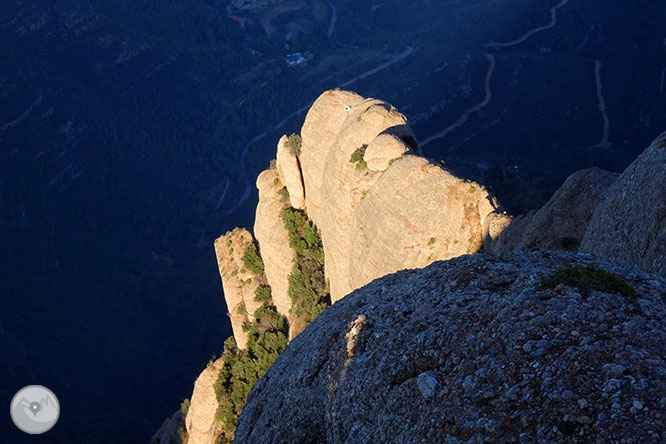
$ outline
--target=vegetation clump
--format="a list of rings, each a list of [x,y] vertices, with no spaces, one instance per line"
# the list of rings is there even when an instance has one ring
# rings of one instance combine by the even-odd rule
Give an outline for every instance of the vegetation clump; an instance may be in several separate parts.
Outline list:
[[[600,268],[594,262],[586,266],[576,265],[571,265],[557,269],[550,279],[541,278],[541,284],[543,288],[553,288],[560,284],[575,287],[597,291],[618,293],[626,297],[637,297],[638,293],[633,287],[624,280],[616,275]]]
[[[362,170],[366,168],[368,164],[364,160],[364,155],[367,147],[366,143],[353,152],[350,158],[350,163],[356,163],[356,170]]]
[[[186,398],[181,404],[181,413],[185,416],[187,415],[190,407],[190,399]]]
[[[214,386],[215,391],[218,402],[218,409],[216,413],[216,420],[222,423],[222,434],[219,440],[223,443],[230,443],[233,438],[237,420],[246,401],[247,396],[255,384],[266,372],[281,352],[287,347],[287,326],[286,321],[276,310],[273,306],[266,302],[255,313],[255,322],[243,327],[248,333],[247,350],[242,350],[238,348],[233,337],[229,337],[225,342],[222,357],[223,365]],[[270,302],[270,287],[259,287],[256,293],[257,297],[266,297]]]
[[[280,196],[282,201],[286,203],[287,202],[289,201],[290,196],[288,191],[286,187],[282,187],[278,192],[279,197]]]
[[[288,278],[289,284],[288,290],[295,314],[307,324],[316,318],[330,303],[324,273],[324,254],[320,234],[317,228],[311,225],[303,212],[292,208],[282,210],[281,217],[289,236],[290,246],[295,252],[292,271]]]
[[[293,133],[287,138],[285,145],[294,156],[300,156],[302,145],[302,139],[300,135]]]
[[[256,246],[252,243],[247,246],[244,251],[242,258],[243,263],[247,269],[248,269],[255,275],[259,277],[263,275],[264,271],[264,265],[262,260],[258,253]]]

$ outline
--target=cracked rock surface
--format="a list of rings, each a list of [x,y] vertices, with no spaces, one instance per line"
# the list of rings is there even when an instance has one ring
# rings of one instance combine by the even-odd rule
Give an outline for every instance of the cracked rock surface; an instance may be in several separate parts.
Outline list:
[[[634,268],[603,261],[596,265],[621,277],[638,291],[637,298],[562,285],[542,289],[541,277],[550,277],[555,269],[572,264],[588,265],[592,257],[561,252],[536,252],[528,254],[463,256],[420,269],[402,271],[380,278],[335,303],[294,339],[252,391],[237,425],[235,443],[560,443],[666,443],[666,281]]]

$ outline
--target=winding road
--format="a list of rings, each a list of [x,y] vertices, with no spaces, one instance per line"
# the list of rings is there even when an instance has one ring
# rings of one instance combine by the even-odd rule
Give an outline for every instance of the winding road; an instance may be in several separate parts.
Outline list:
[[[491,54],[484,54],[489,62],[489,68],[485,80],[484,86],[486,93],[485,97],[483,101],[465,110],[458,120],[446,128],[426,138],[420,145],[423,146],[448,134],[465,123],[471,114],[477,112],[488,104],[492,98],[492,94],[490,84],[495,66],[495,57]],[[519,38],[508,42],[491,42],[484,45],[487,48],[511,47],[524,42],[537,33],[547,30],[553,27],[557,24],[557,10],[568,4],[569,0],[563,0],[551,8],[551,21],[546,25],[537,27],[528,31]],[[605,117],[605,104],[603,112]]]
[[[609,119],[606,112],[606,106],[603,94],[603,88],[601,76],[603,65],[601,61],[595,59],[595,75],[598,104],[597,106],[602,115],[604,126],[602,140],[597,144],[591,147],[606,147],[610,145],[609,140],[609,132],[610,126]]]
[[[496,64],[494,55],[490,54],[484,54],[489,63],[488,70],[486,74],[484,82],[485,96],[482,101],[466,109],[460,117],[452,124],[446,128],[432,135],[420,143],[422,147],[435,140],[443,137],[462,125],[467,121],[470,115],[477,112],[486,106],[492,98],[492,92],[490,86],[490,84]]]
[[[534,35],[545,30],[547,30],[553,27],[557,24],[557,10],[565,6],[570,0],[563,0],[559,3],[551,8],[551,20],[549,24],[535,28],[531,30],[526,33],[521,37],[515,40],[508,42],[492,42],[485,45],[487,47],[508,47],[516,45],[521,43],[525,41]]]
[[[335,6],[329,1],[329,7],[330,5],[332,15],[327,34],[329,38],[331,37],[335,29],[335,27],[337,19],[337,10]]]

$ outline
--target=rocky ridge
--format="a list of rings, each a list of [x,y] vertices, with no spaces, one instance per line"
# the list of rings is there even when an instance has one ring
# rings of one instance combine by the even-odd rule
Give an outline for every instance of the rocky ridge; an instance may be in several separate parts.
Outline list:
[[[606,197],[596,209],[583,239],[580,251],[634,265],[646,270],[666,277],[666,133],[662,133],[622,174],[609,189]]]
[[[547,250],[556,250],[577,251],[585,234],[593,214],[618,176],[618,174],[602,170],[598,168],[590,168],[572,173],[543,207],[535,212],[529,212],[516,218],[511,224],[500,236],[494,248],[495,252]]]
[[[433,302],[424,301],[414,333],[398,333],[393,342],[416,342],[414,347],[433,347],[430,329],[437,329],[436,338],[452,328],[452,342],[462,341],[458,333],[485,323],[525,342],[511,345],[529,355],[553,357],[551,365],[533,360],[514,370],[509,379],[521,375],[510,388],[506,386],[504,373],[489,380],[485,375],[467,375],[462,379],[463,390],[447,389],[437,395],[451,412],[476,419],[476,425],[449,419],[436,426],[436,415],[427,424],[414,413],[420,398],[402,393],[390,411],[376,412],[366,405],[355,406],[365,395],[358,387],[379,387],[379,398],[366,401],[382,407],[388,398],[384,381],[371,379],[383,362],[356,355],[357,337],[372,322],[364,312],[347,322],[344,335],[336,323],[317,328],[320,319],[333,315],[339,302],[306,331],[323,328],[327,340],[300,346],[298,337],[288,349],[306,355],[288,358],[281,355],[252,393],[271,393],[242,414],[235,442],[436,442],[445,435],[449,442],[494,442],[516,432],[518,437],[538,437],[537,442],[584,442],[602,429],[634,439],[636,429],[616,424],[639,418],[647,401],[634,398],[628,405],[630,416],[618,416],[626,386],[619,376],[627,375],[628,358],[605,339],[610,328],[617,334],[619,325],[599,312],[617,310],[623,333],[633,338],[636,323],[645,326],[645,315],[624,316],[637,313],[636,305],[619,299],[609,306],[601,296],[589,299],[590,291],[561,285],[552,290],[543,288],[538,279],[565,265],[590,263],[593,258],[556,253],[452,259],[447,265],[431,263],[485,251],[499,254],[524,251],[588,248],[595,229],[601,256],[653,270],[665,256],[660,243],[664,228],[661,205],[645,211],[650,202],[663,202],[664,138],[663,134],[622,176],[593,168],[572,174],[544,207],[512,219],[481,185],[461,179],[422,157],[406,119],[389,104],[345,91],[326,91],[308,113],[300,136],[282,137],[278,143],[276,161],[256,179],[259,196],[254,231],[264,265],[259,275],[243,266],[243,251],[254,242],[248,230],[235,229],[216,241],[216,253],[237,345],[243,350],[255,310],[263,304],[253,296],[258,288],[270,284],[270,305],[288,320],[290,342],[308,323],[295,314],[290,286],[296,264],[304,258],[295,250],[282,214],[286,210],[298,212],[320,229],[326,261],[325,274],[331,302],[345,301],[360,292],[370,292],[364,303],[383,301],[368,307],[370,311],[385,303],[392,306],[396,298],[384,301],[386,286],[376,293],[377,279],[403,269],[427,267],[447,276],[468,260],[476,266],[462,266],[464,273],[451,277],[443,288],[418,286],[402,271],[381,281],[404,282],[404,288],[420,288],[412,298],[432,297],[453,301],[451,293],[462,297],[461,313],[448,312],[431,319]],[[635,212],[631,224],[634,238],[647,237],[648,262],[617,254],[603,238],[603,221],[613,217],[619,195],[626,208],[619,213]],[[392,357],[408,367],[405,381],[413,378],[431,413],[445,407],[432,405],[443,377],[435,370],[443,365],[435,350],[413,357],[410,352]],[[599,368],[584,361],[590,351],[602,356],[624,356],[622,363],[599,364],[601,369],[626,369],[609,383],[616,391],[593,394],[577,386]],[[496,358],[490,367],[521,361],[502,338],[486,330],[472,336],[487,344],[497,339],[502,347],[478,356],[470,356],[470,342],[452,357],[473,359],[465,371]],[[632,269],[604,261],[602,267],[618,274],[654,299],[657,293],[664,297],[662,281]],[[276,423],[262,423],[262,409],[279,400],[281,406],[313,405],[288,419],[281,408]],[[529,406],[550,404],[577,394],[580,411],[560,409],[561,418]],[[496,325],[508,309],[500,303],[537,296],[518,314],[518,327],[507,327],[510,317]],[[315,386],[311,376],[303,379],[310,353],[316,354],[318,372],[335,368],[339,375],[323,373],[327,386]],[[645,362],[657,369],[652,373],[639,370],[641,397],[648,379],[656,377],[663,389],[663,355]],[[569,321],[594,326],[577,349],[560,337],[566,332],[581,334]],[[392,310],[382,322],[412,322],[411,311]],[[664,416],[649,415],[650,438],[658,439]],[[347,366],[359,362],[366,379],[347,379]],[[345,359],[329,349],[344,336]],[[663,344],[663,325],[650,323],[651,333]],[[299,378],[271,373],[282,359],[296,359],[289,364],[280,364],[278,372],[294,372]],[[553,343],[561,349],[567,343],[572,355],[552,354]],[[460,406],[463,398],[485,408],[475,411]],[[477,306],[488,317],[472,316],[462,309]],[[643,349],[659,354],[641,330]],[[500,388],[477,391],[482,379],[486,385],[503,384]],[[563,384],[548,392],[555,377],[562,377]],[[519,399],[523,402],[519,414],[509,411]],[[534,378],[543,377],[541,392],[534,388]],[[650,403],[665,410],[666,397]],[[586,314],[572,307],[577,303],[595,313]],[[592,402],[604,404],[594,412],[586,410]],[[408,432],[400,432],[393,423],[406,423]],[[617,222],[615,227],[627,236],[629,229]],[[403,409],[414,410],[409,418],[402,418]],[[547,338],[549,329],[556,333],[555,342]],[[470,325],[462,325],[457,319],[472,319]],[[639,191],[648,185],[651,191],[647,196]],[[561,324],[554,322],[559,317],[571,317]],[[215,423],[214,412],[210,417],[211,430]],[[467,287],[467,297],[457,291]],[[381,421],[369,424],[381,413]],[[652,304],[645,314],[653,316]],[[636,185],[637,175],[645,179]],[[321,399],[323,389],[329,400]],[[266,384],[280,387],[263,389]]]
[[[254,243],[254,238],[248,230],[242,229],[236,229],[215,240],[214,246],[220,274],[222,278],[223,289],[234,336],[239,346],[244,347],[247,341],[247,333],[243,328],[243,324],[254,321],[254,313],[262,304],[255,300],[255,293],[259,283],[256,275],[243,264],[243,256],[246,247]]]
[[[366,99],[350,91],[333,90],[322,93],[308,112],[300,134],[292,146],[291,137],[283,136],[278,142],[275,164],[260,174],[257,180],[259,196],[254,228],[254,233],[265,268],[265,277],[272,290],[272,300],[278,312],[293,324],[298,322],[291,311],[293,302],[289,294],[289,277],[294,256],[280,212],[289,207],[299,210],[320,230],[326,262],[325,271],[331,303],[378,277],[403,269],[424,266],[435,261],[481,251],[495,240],[505,225],[498,202],[486,189],[474,182],[458,178],[440,165],[434,164],[423,157],[406,118],[388,103],[375,99]],[[250,232],[240,231],[243,235],[227,234],[216,241],[216,251],[228,307],[238,345],[243,348],[246,341],[241,326],[251,318],[252,310],[247,310],[247,317],[235,313],[242,301],[246,309],[253,305],[250,301],[254,283],[244,286],[245,279],[251,279],[234,253],[235,261],[226,261],[222,246],[240,254],[251,239]]]
[[[547,289],[540,282],[562,267],[574,265],[587,266],[595,259],[562,252],[533,253],[504,256],[463,256],[420,269],[401,271],[377,280],[345,297],[318,317],[304,332],[294,339],[252,391],[237,425],[235,443],[439,443],[500,442],[571,443],[664,442],[666,426],[666,301],[666,281],[634,268],[603,261],[597,265],[621,278],[636,289],[637,297],[563,284]]]

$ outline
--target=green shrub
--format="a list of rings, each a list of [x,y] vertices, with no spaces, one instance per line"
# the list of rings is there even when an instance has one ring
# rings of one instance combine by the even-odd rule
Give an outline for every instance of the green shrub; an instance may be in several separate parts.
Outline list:
[[[248,341],[246,350],[239,350],[232,336],[225,341],[223,356],[223,365],[214,386],[218,403],[218,408],[216,414],[216,420],[222,423],[222,429],[221,442],[229,442],[233,436],[237,419],[244,405],[248,394],[259,379],[263,376],[270,366],[287,345],[286,322],[282,316],[271,306],[265,304],[255,312],[255,322],[248,327]]]
[[[272,159],[269,164],[269,168],[271,169],[275,169],[276,167],[276,159]]]
[[[324,273],[324,253],[319,232],[316,227],[311,225],[302,211],[291,208],[282,210],[281,217],[288,234],[291,248],[296,252],[291,273],[288,279],[289,283],[288,291],[293,305],[292,309],[306,324],[314,320],[329,304]]]
[[[366,168],[368,164],[364,160],[364,155],[367,148],[366,143],[353,152],[350,158],[350,163],[355,163],[356,170],[362,170]]]
[[[435,237],[431,237],[428,242],[428,245],[432,245],[436,242],[436,238]]]
[[[184,443],[187,442],[187,432],[185,427],[181,426],[178,430],[178,437],[180,441],[180,443]]]
[[[293,133],[287,138],[285,145],[294,156],[300,156],[302,145],[302,140],[301,136]]]
[[[349,162],[351,163],[355,163],[363,160],[365,152],[368,146],[364,144],[359,148],[355,150],[352,154]]]
[[[264,264],[254,244],[249,244],[245,249],[242,258],[243,263],[247,269],[248,269],[255,275],[259,277],[263,275],[264,271]]]
[[[181,404],[181,411],[184,416],[187,415],[190,407],[190,401],[187,397]]]
[[[280,182],[278,178],[276,178],[278,177],[274,178],[273,185],[274,186],[278,186]]]
[[[638,293],[633,287],[624,280],[616,275],[600,268],[594,262],[586,266],[576,265],[570,265],[556,270],[550,279],[541,278],[541,287],[548,288],[554,288],[559,284],[598,291],[618,293],[626,297],[637,297]]]
[[[268,286],[258,286],[255,290],[255,301],[264,303],[265,304],[269,304],[271,301],[271,288]]]
[[[469,188],[469,192],[471,193],[475,193],[476,190],[474,186],[472,186]]]
[[[289,202],[289,197],[290,199],[289,193],[286,187],[284,187],[278,191],[278,195],[281,197],[282,201],[286,203]]]

